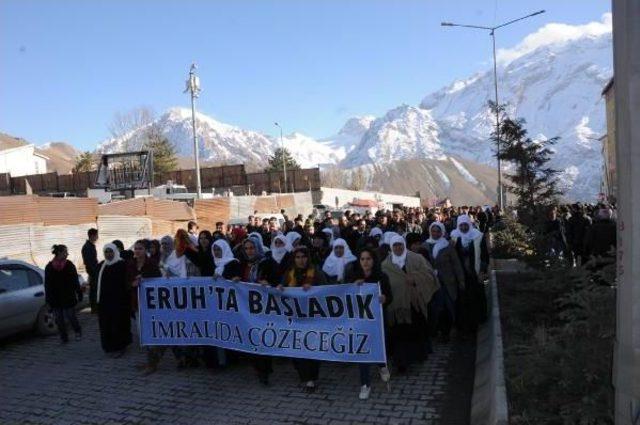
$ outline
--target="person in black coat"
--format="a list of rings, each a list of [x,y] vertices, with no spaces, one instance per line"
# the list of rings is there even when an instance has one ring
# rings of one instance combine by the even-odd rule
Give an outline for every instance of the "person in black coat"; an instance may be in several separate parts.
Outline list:
[[[97,251],[95,245],[98,239],[98,230],[94,228],[88,229],[88,238],[82,248],[81,252],[84,265],[89,278],[90,291],[89,296],[90,304],[92,313],[97,313],[96,294],[97,284],[98,262]]]
[[[116,358],[121,357],[125,352],[128,345],[132,342],[130,314],[131,294],[131,288],[127,279],[127,265],[120,257],[120,252],[115,244],[106,244],[103,250],[105,260],[99,264],[97,288],[98,316],[102,348],[110,356]]]
[[[612,217],[612,212],[609,208],[603,207],[598,212],[595,220],[592,226],[586,231],[584,242],[584,252],[586,256],[599,257],[615,257],[615,253],[617,233],[616,224]]]
[[[271,240],[270,251],[265,254],[267,259],[272,260],[274,264],[273,280],[277,282],[281,282],[284,275],[291,265],[292,261],[292,257],[291,252],[292,248],[289,244],[287,238],[283,235],[277,235]]]
[[[345,282],[353,282],[358,284],[367,283],[377,283],[380,287],[380,302],[383,306],[383,316],[384,314],[384,309],[392,302],[393,298],[388,276],[381,270],[380,262],[377,260],[375,250],[368,248],[363,248],[358,255],[358,260],[352,263],[353,267],[349,268],[345,276]],[[369,397],[371,385],[370,364],[366,363],[359,363],[361,391],[360,389],[360,399],[366,399]],[[388,382],[390,379],[390,373],[386,364],[380,364],[380,376],[383,382]],[[389,333],[385,331],[385,336]]]
[[[242,247],[243,254],[240,266],[240,275],[232,280],[252,283],[256,283],[264,285],[269,285],[274,287],[278,285],[276,270],[277,265],[274,260],[266,257],[260,238],[254,237],[249,237],[243,242]],[[251,361],[256,372],[260,383],[266,386],[269,385],[269,376],[273,371],[271,357],[262,355],[251,355]]]
[[[578,265],[584,264],[589,260],[584,250],[584,242],[587,233],[592,224],[592,220],[585,212],[584,207],[580,204],[574,204],[572,207],[572,214],[567,223],[566,230],[566,236],[568,245],[574,260]]]
[[[52,248],[53,259],[49,262],[45,268],[45,277],[44,281],[46,302],[53,311],[58,330],[62,343],[68,343],[68,336],[65,321],[65,319],[69,321],[76,335],[76,340],[81,339],[81,328],[76,315],[75,307],[79,299],[83,299],[78,279],[78,274],[75,265],[67,259],[68,255],[68,248],[64,245],[54,245]]]
[[[209,231],[204,230],[199,233],[198,240],[198,251],[185,250],[185,254],[190,261],[199,268],[201,276],[213,276],[215,268],[214,260],[212,251],[213,237]]]

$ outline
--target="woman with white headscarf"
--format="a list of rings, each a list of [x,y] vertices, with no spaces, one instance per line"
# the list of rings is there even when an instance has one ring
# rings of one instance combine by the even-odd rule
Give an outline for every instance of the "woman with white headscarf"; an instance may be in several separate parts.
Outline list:
[[[229,280],[240,276],[241,272],[240,263],[234,256],[230,246],[226,240],[222,239],[217,239],[212,246],[212,251],[215,268],[214,273],[214,278],[223,278]]]
[[[378,257],[382,263],[388,256],[391,249],[391,239],[397,236],[401,236],[397,233],[392,231],[388,231],[383,233],[379,243],[378,252]]]
[[[105,245],[103,249],[104,259],[98,266],[97,292],[98,318],[102,348],[110,356],[116,358],[121,357],[132,340],[130,316],[131,290],[127,277],[127,268],[125,263],[120,257],[119,251],[115,244],[110,243]]]
[[[291,251],[299,245],[302,239],[302,235],[297,232],[293,231],[291,231],[286,234],[286,238],[288,243],[289,251]]]
[[[399,374],[405,374],[411,361],[422,361],[426,359],[427,353],[426,337],[427,337],[428,304],[439,288],[439,284],[435,278],[431,267],[422,255],[409,251],[403,237],[397,234],[389,239],[390,249],[389,254],[382,264],[382,271],[388,276],[393,299],[385,310],[386,320],[390,330],[391,353]]]
[[[291,252],[293,249],[289,243],[288,238],[281,234],[278,234],[272,239],[271,244],[270,251],[266,253],[267,258],[273,259],[274,264],[274,271],[276,280],[280,282],[288,268],[291,266],[292,258]]]
[[[434,319],[432,330],[435,336],[439,331],[444,341],[448,341],[451,328],[457,315],[457,303],[460,293],[465,289],[465,279],[464,272],[453,243],[446,239],[446,230],[443,223],[436,221],[429,226],[429,237],[424,244],[427,254],[427,259],[434,269],[441,285],[439,292],[434,297],[433,308],[430,317]]]
[[[341,238],[339,238],[334,241],[331,253],[326,259],[323,265],[322,269],[326,276],[329,283],[344,283],[345,269],[348,265],[356,260],[356,258],[352,253],[346,241]]]
[[[487,319],[487,305],[484,287],[479,278],[480,273],[486,269],[489,257],[485,239],[483,233],[473,227],[471,219],[466,215],[459,215],[457,221],[457,228],[451,232],[451,239],[454,245],[462,266],[465,278],[465,288],[460,301],[458,324],[466,331],[473,332],[477,329],[478,325]]]

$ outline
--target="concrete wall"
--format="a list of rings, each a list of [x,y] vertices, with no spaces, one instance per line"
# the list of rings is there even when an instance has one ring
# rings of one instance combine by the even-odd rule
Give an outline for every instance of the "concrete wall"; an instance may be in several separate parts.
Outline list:
[[[408,207],[420,207],[420,198],[400,195],[388,194],[377,192],[355,191],[343,189],[325,187],[321,187],[321,189],[314,197],[314,203],[327,205],[331,207],[336,207],[336,198],[338,198],[338,207],[346,207],[348,203],[356,199],[375,200],[385,203],[388,208],[393,204],[402,204]]]
[[[618,184],[618,260],[617,315],[613,378],[615,389],[615,424],[637,424],[640,420],[640,217],[637,212],[640,205],[640,123],[638,116],[640,109],[640,0],[613,0],[613,28],[614,58],[617,166]]]

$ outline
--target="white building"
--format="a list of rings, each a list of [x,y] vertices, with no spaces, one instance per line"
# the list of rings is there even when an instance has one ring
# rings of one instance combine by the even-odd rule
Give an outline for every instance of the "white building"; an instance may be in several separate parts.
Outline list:
[[[314,204],[321,204],[326,205],[332,208],[359,209],[358,205],[364,206],[364,201],[368,201],[372,208],[363,208],[374,211],[382,208],[391,209],[395,206],[414,207],[420,207],[420,198],[416,197],[392,194],[388,194],[379,192],[357,191],[342,189],[325,187],[321,187],[320,191],[314,193]],[[377,208],[373,208],[373,203],[377,204]]]
[[[23,145],[0,150],[0,173],[8,173],[13,177],[35,174],[47,173],[47,161],[49,158],[36,150],[34,144]]]

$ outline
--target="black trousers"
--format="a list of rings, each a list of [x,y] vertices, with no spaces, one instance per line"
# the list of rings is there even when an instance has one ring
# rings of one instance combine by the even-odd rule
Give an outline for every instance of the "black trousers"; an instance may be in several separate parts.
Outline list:
[[[319,379],[319,374],[320,362],[315,360],[305,359],[293,359],[294,368],[295,368],[299,376],[300,380],[304,382],[309,381],[315,381]]]
[[[66,321],[68,321],[76,334],[81,334],[81,327],[78,321],[76,314],[75,307],[68,308],[54,308],[53,310],[60,337],[64,341],[68,340],[68,336],[67,332]]]
[[[272,364],[272,360],[271,356],[255,355],[251,355],[250,362],[260,378],[266,378],[273,371]]]

